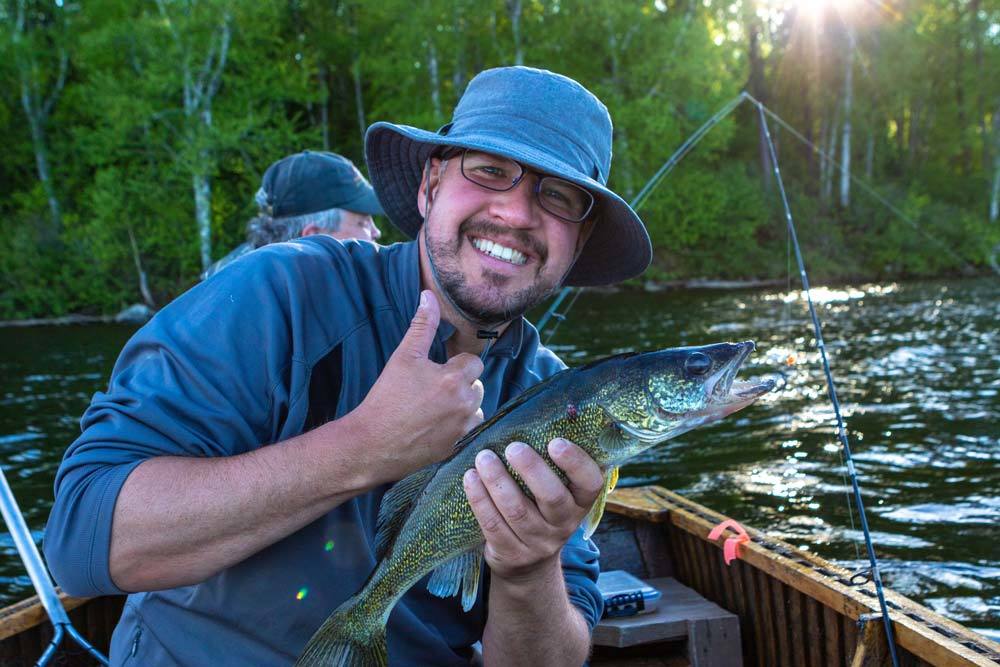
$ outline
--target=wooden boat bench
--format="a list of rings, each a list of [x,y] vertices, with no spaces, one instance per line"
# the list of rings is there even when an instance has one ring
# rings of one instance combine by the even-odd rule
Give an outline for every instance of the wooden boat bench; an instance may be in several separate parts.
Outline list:
[[[595,646],[622,648],[645,644],[677,640],[686,640],[687,661],[693,667],[742,667],[742,652],[738,617],[670,577],[663,577],[646,581],[662,593],[657,608],[651,612],[628,617],[604,619],[594,628],[593,641]]]

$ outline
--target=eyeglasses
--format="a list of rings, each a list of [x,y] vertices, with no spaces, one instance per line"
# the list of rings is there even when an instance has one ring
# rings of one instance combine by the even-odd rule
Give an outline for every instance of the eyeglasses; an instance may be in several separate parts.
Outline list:
[[[580,223],[586,219],[594,206],[594,197],[589,191],[566,180],[552,176],[541,176],[532,190],[540,206],[549,213],[567,222]],[[521,164],[511,159],[470,149],[460,149],[461,153],[461,172],[466,179],[489,190],[500,192],[509,191],[518,185],[527,171]],[[446,159],[455,156],[445,154]]]

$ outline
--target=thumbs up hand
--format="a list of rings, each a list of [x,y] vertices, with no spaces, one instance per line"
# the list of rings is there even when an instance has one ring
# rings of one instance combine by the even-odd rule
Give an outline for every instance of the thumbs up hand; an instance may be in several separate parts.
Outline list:
[[[368,455],[372,457],[371,466],[378,466],[378,477],[393,481],[450,455],[456,441],[483,420],[482,403],[485,388],[479,378],[484,366],[478,357],[466,353],[458,354],[442,365],[429,359],[428,355],[440,321],[440,308],[432,291],[423,291],[420,296],[420,304],[407,332],[366,397],[348,416],[369,444]]]

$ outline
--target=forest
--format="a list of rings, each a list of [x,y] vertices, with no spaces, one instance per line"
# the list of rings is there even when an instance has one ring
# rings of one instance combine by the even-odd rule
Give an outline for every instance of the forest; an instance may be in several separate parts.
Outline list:
[[[224,0],[3,0],[0,10],[0,123],[5,149],[0,168],[0,319],[112,313],[133,302],[160,307],[197,282],[201,270],[242,241],[264,168],[283,156],[308,148],[333,150],[363,166],[363,137],[366,126],[381,119],[435,130],[445,123],[471,76],[487,67],[515,64],[543,67],[576,78],[606,103],[615,124],[611,187],[630,201],[688,137],[744,91],[774,114],[769,125],[809,271],[815,281],[884,281],[977,274],[995,271],[1000,237],[1000,4],[994,0],[290,0],[283,2]],[[639,212],[654,239],[655,263],[636,283],[702,278],[735,280],[785,278],[788,270],[788,235],[757,107],[746,99],[712,128],[643,201]]]

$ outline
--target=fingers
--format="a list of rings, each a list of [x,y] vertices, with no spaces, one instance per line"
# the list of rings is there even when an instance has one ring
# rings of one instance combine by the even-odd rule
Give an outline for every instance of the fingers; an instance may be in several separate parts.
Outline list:
[[[482,375],[484,368],[483,363],[479,357],[468,353],[461,353],[452,357],[446,362],[445,367],[456,371],[469,383],[476,381]]]
[[[463,477],[463,485],[471,508],[489,544],[502,544],[514,545],[520,542],[512,531],[494,503],[481,477],[476,469],[469,469]]]
[[[547,536],[547,524],[534,503],[526,496],[507,470],[500,458],[490,450],[483,450],[476,457],[476,470],[486,488],[495,507],[515,536],[523,541],[534,536]]]
[[[440,320],[440,312],[439,305],[432,291],[426,289],[420,293],[420,304],[411,322],[410,326],[398,348],[412,358],[426,359],[437,331]]]
[[[568,481],[568,487],[578,506],[589,508],[596,499],[605,483],[604,474],[594,460],[582,449],[573,443],[562,438],[556,438],[549,443],[548,452],[554,463],[566,474]]]
[[[484,421],[484,414],[482,409],[480,408],[467,420],[466,427],[466,433],[467,433],[475,428]]]
[[[555,526],[568,525],[575,526],[590,507],[578,505],[575,498],[566,485],[535,450],[523,443],[515,442],[509,445],[505,451],[507,460],[524,481],[530,491],[543,518],[550,524]]]

